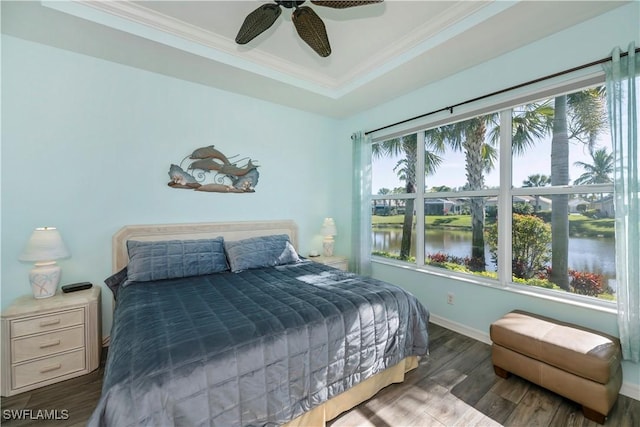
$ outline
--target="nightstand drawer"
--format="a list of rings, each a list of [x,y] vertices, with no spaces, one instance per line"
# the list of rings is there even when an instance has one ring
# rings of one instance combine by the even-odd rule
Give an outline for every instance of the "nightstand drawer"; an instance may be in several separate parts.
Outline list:
[[[16,320],[11,322],[11,333],[12,337],[17,337],[76,325],[80,325],[84,323],[84,309],[78,309],[40,316],[22,320]]]
[[[100,361],[101,347],[100,326],[101,286],[94,286],[88,289],[69,293],[59,293],[49,298],[35,299],[31,293],[18,298],[2,311],[0,318],[0,395],[10,396],[86,374],[98,368]]]
[[[85,352],[83,348],[72,352],[14,366],[13,369],[13,388],[16,389],[78,371],[85,370]]]
[[[69,329],[54,331],[49,333],[17,339],[12,342],[12,362],[16,363],[61,352],[84,347],[84,326],[82,325]]]

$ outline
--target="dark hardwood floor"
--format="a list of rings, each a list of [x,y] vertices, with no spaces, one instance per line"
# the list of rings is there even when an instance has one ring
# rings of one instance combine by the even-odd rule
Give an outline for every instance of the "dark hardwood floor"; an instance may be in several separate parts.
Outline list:
[[[430,323],[430,355],[422,359],[418,368],[407,374],[404,383],[390,386],[382,390],[374,397],[340,416],[328,424],[332,427],[355,426],[435,426],[556,426],[595,427],[600,425],[584,418],[579,405],[520,378],[512,375],[506,380],[495,375],[491,361],[490,346]],[[620,395],[604,426],[627,427],[640,427],[640,401]]]
[[[329,423],[330,427],[357,426],[500,426],[572,426],[595,427],[599,425],[584,418],[579,405],[515,376],[505,380],[494,375],[490,357],[490,346],[430,323],[431,354],[421,360],[419,367],[408,374],[404,383],[392,385],[384,389],[371,399],[343,414]],[[3,426],[84,426],[99,399],[104,364],[94,373],[14,396],[1,399]],[[605,426],[626,427],[640,427],[640,402],[621,395],[608,417]],[[38,409],[68,411],[68,420],[51,421],[7,419],[5,411],[31,409],[34,415]]]

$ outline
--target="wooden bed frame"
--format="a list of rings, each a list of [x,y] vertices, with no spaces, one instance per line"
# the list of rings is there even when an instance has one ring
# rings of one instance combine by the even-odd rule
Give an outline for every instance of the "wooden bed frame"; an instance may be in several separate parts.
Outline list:
[[[128,259],[126,244],[127,240],[149,241],[170,240],[201,239],[223,236],[225,240],[238,240],[251,237],[280,234],[287,234],[293,246],[297,249],[298,243],[298,228],[293,220],[276,220],[270,221],[233,222],[180,224],[144,225],[132,225],[123,227],[112,238],[112,267],[114,273],[119,271],[127,265]],[[393,383],[404,382],[405,373],[418,367],[418,359],[415,355],[405,359],[398,364],[369,378],[341,394],[314,408],[286,424],[285,427],[292,427],[313,426],[324,427],[327,421],[369,399],[383,388]]]

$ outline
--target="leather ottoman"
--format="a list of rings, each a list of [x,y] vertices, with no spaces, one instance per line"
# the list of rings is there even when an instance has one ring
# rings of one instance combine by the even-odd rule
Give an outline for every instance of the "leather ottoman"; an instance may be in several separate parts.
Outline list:
[[[602,424],[617,398],[622,383],[621,354],[620,343],[618,338],[596,331],[516,309],[490,325],[490,335],[492,342],[492,360],[496,374],[506,379],[512,373],[530,381],[580,404],[586,418]]]

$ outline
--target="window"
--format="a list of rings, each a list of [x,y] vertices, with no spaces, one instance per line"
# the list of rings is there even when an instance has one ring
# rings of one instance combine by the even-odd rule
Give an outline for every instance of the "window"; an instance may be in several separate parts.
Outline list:
[[[613,158],[606,113],[604,87],[598,86],[525,104],[380,142],[373,144],[371,213],[372,255],[406,262],[448,273],[481,276],[483,281],[507,282],[610,300],[615,299],[615,254],[613,202]]]

